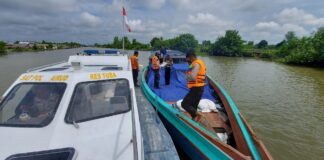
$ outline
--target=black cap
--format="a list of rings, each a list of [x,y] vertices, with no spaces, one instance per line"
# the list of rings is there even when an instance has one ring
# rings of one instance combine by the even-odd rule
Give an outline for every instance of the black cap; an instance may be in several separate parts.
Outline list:
[[[187,51],[186,58],[191,57],[196,57],[196,53],[195,55],[194,51],[189,51],[188,53]]]

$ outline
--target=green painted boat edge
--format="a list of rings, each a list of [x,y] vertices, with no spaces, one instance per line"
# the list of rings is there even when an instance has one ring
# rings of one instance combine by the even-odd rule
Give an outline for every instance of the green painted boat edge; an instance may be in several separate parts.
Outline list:
[[[214,137],[216,137],[215,136],[205,129],[196,123],[192,123],[193,121],[187,117],[182,115],[182,113],[175,109],[169,104],[167,103],[159,97],[150,89],[145,80],[145,76],[146,75],[142,74],[141,79],[142,89],[148,100],[156,107],[157,111],[161,114],[184,135],[185,135],[187,139],[199,149],[201,153],[205,154],[209,159],[220,159],[224,160],[229,159],[233,159],[216,146],[208,141],[207,139],[202,136],[192,128],[186,124],[175,115],[180,115],[182,116],[191,123],[198,127],[202,130],[208,133]],[[142,73],[145,73],[148,68],[149,67],[145,67]]]
[[[222,92],[229,103],[233,111],[235,117],[238,123],[245,139],[246,139],[248,146],[252,154],[253,158],[253,159],[257,160],[261,160],[260,154],[259,153],[252,139],[250,134],[249,133],[240,116],[239,115],[239,110],[234,102],[225,89],[217,82],[210,78],[211,81],[217,85],[217,86],[221,91]]]

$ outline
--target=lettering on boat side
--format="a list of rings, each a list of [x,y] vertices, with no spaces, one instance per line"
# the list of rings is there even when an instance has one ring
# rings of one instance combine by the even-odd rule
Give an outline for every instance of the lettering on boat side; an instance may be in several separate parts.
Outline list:
[[[69,77],[68,75],[53,75],[55,76],[51,76],[53,77],[49,80],[54,81],[62,81],[60,82],[64,81],[67,81]]]
[[[42,75],[24,75],[19,79],[22,81],[42,81],[43,77]]]
[[[117,74],[113,72],[109,72],[107,73],[96,73],[90,74],[90,79],[92,80],[96,80],[107,79],[116,78],[117,76]]]

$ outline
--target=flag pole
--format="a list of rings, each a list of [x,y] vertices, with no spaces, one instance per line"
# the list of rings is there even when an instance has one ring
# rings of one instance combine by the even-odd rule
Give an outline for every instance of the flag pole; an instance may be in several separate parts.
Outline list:
[[[123,32],[122,35],[123,45],[122,43],[123,50],[124,52],[125,48],[124,42],[125,34],[125,18],[123,14],[122,15],[122,23],[123,27],[122,32]],[[124,12],[124,7],[123,0],[121,0],[122,6],[122,12]]]
[[[124,45],[125,31],[125,26],[124,15],[123,17],[123,38],[122,36],[123,42],[123,52],[125,49]]]

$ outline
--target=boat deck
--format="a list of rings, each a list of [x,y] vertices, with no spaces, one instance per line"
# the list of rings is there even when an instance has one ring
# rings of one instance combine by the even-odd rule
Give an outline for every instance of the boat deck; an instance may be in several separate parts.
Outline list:
[[[198,123],[205,128],[215,134],[218,133],[223,133],[226,131],[227,133],[231,133],[232,132],[230,128],[227,124],[225,124],[221,117],[220,113],[218,112],[208,112],[206,113],[200,112],[203,116],[199,122]],[[184,114],[190,118],[191,118],[190,114],[187,112],[181,112]]]
[[[144,151],[144,160],[153,160],[157,159],[164,160],[178,160],[179,158],[176,149],[172,140],[169,134],[165,128],[162,122],[150,102],[147,100],[142,91],[138,86],[135,90],[138,109],[139,111],[139,117],[141,125],[141,129],[143,137]]]

